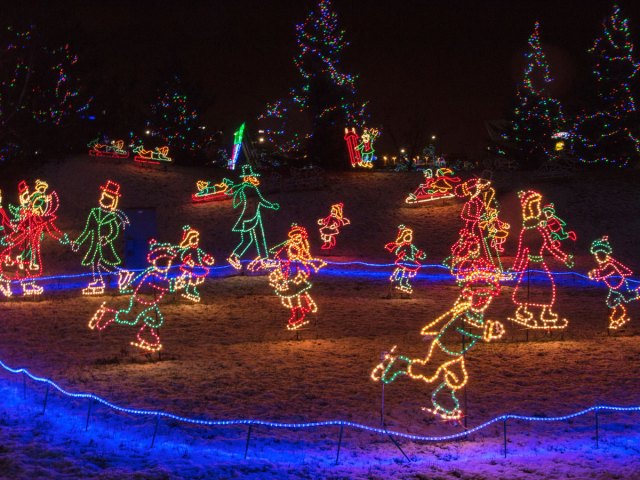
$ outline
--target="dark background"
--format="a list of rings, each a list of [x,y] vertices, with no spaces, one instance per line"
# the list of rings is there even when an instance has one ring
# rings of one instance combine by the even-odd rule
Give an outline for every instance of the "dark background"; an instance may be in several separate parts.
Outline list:
[[[486,140],[484,121],[506,117],[524,68],[523,57],[535,20],[541,21],[541,37],[555,77],[554,93],[570,108],[579,107],[591,77],[585,53],[601,30],[601,20],[610,13],[613,4],[608,1],[486,1],[372,0],[366,1],[338,0],[332,1],[351,46],[345,50],[344,70],[360,74],[359,89],[363,98],[370,100],[371,124],[384,127],[378,151],[382,153],[413,143],[417,137],[437,136],[440,151],[480,156]],[[242,121],[255,119],[267,102],[285,96],[297,74],[292,58],[296,52],[294,25],[302,21],[316,0],[234,0],[201,2],[99,1],[79,1],[39,2],[28,0],[1,9],[2,24],[23,26],[33,22],[51,43],[70,43],[80,56],[79,70],[95,100],[93,109],[126,112],[152,99],[159,82],[171,71],[178,71],[201,95],[206,108],[205,118],[209,127],[224,130],[229,137]],[[640,1],[626,0],[619,2],[623,14],[631,19],[631,30],[636,44],[640,27]]]

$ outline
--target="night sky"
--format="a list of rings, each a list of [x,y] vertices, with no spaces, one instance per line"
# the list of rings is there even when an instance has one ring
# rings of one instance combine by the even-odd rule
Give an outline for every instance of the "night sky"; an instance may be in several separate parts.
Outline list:
[[[474,157],[480,156],[486,137],[484,121],[505,117],[524,67],[522,57],[535,21],[541,21],[541,37],[551,63],[557,96],[569,106],[579,105],[590,76],[584,53],[600,30],[601,20],[610,13],[612,2],[575,0],[539,1],[371,0],[364,2],[337,0],[332,1],[351,44],[345,52],[344,70],[360,74],[359,88],[362,97],[370,100],[371,124],[384,127],[379,152],[419,143],[436,133],[441,150],[452,154],[465,153]],[[198,2],[82,1],[38,2],[26,1],[0,12],[4,24],[35,23],[50,39],[69,42],[80,55],[81,71],[95,97],[105,99],[119,91],[118,109],[152,96],[161,76],[176,70],[201,92],[208,105],[205,117],[209,126],[231,132],[241,121],[254,119],[267,102],[284,96],[297,77],[292,58],[296,51],[294,24],[302,21],[315,0],[235,0]],[[631,0],[619,1],[623,12],[631,21],[631,27],[637,46],[640,32],[640,2]]]

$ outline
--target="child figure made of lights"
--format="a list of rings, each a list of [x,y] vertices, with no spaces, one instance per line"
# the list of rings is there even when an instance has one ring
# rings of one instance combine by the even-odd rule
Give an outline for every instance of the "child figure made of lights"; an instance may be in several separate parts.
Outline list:
[[[104,144],[99,142],[99,138],[96,138],[87,145],[90,149],[88,155],[101,157],[120,158],[129,158],[129,151],[125,149],[125,144],[124,140],[115,140]]]
[[[577,234],[573,231],[566,232],[564,229],[567,223],[556,215],[554,204],[551,203],[541,208],[546,221],[546,224],[549,229],[552,240],[559,246],[562,241],[569,239],[573,241],[577,241]]]
[[[612,310],[609,317],[609,329],[616,329],[626,324],[629,320],[624,303],[628,303],[640,299],[640,285],[631,286],[628,279],[632,275],[632,271],[611,256],[612,248],[606,235],[601,238],[594,240],[591,245],[590,251],[594,256],[598,266],[587,273],[590,279],[604,282],[609,290],[606,301],[606,305]]]
[[[509,319],[532,329],[564,329],[568,324],[568,320],[559,318],[557,313],[553,312],[556,296],[556,289],[554,280],[545,260],[544,256],[549,253],[558,260],[566,264],[570,269],[573,265],[573,257],[562,250],[559,241],[553,239],[551,230],[547,223],[541,207],[542,197],[540,193],[531,190],[519,192],[523,219],[523,228],[520,234],[518,249],[512,270],[518,275],[517,284],[513,291],[512,298],[517,307],[514,317]],[[539,310],[538,319],[530,309]],[[533,288],[529,288],[529,281],[534,284]]]
[[[147,256],[149,266],[137,276],[131,279],[131,283],[136,285],[129,299],[128,307],[118,310],[107,307],[105,301],[91,319],[88,325],[90,329],[97,329],[101,331],[113,323],[132,326],[141,325],[135,340],[130,344],[148,352],[156,352],[162,348],[158,331],[164,322],[164,318],[159,308],[161,302],[165,295],[181,287],[168,276],[172,264],[178,255],[178,251],[174,245],[158,242],[151,240],[149,244],[149,252]]]
[[[421,381],[434,386],[431,395],[431,406],[422,409],[444,420],[458,420],[464,415],[457,394],[467,384],[468,378],[464,355],[481,340],[488,342],[503,337],[504,327],[499,321],[485,320],[485,312],[493,300],[500,292],[500,281],[503,277],[501,271],[487,261],[483,254],[483,241],[476,235],[463,228],[460,239],[452,247],[451,269],[455,271],[458,284],[461,288],[461,294],[451,309],[424,327],[420,333],[429,339],[429,345],[425,356],[413,358],[406,355],[397,354],[395,345],[384,357],[383,361],[374,368],[371,375],[372,380],[388,384],[402,376]],[[459,335],[463,338],[461,343]]]
[[[200,294],[197,287],[202,284],[209,273],[210,268],[214,263],[214,258],[199,248],[199,232],[188,226],[183,226],[183,236],[177,250],[180,263],[180,275],[176,281],[176,288],[184,289],[182,296],[194,302],[200,302]]]
[[[262,259],[256,262],[252,262],[253,268],[263,268],[270,271],[269,276],[269,283],[274,289],[274,293],[280,297],[282,305],[292,311],[287,326],[287,330],[296,330],[309,323],[306,314],[317,312],[317,305],[309,294],[313,284],[308,280],[313,272],[317,272],[327,264],[320,259],[313,258],[310,253],[310,248],[307,231],[304,227],[292,224],[286,241],[270,249],[274,257]]]
[[[122,262],[116,251],[115,243],[120,235],[121,231],[129,225],[129,219],[118,207],[120,195],[120,184],[109,180],[100,187],[101,193],[99,200],[99,207],[91,209],[82,232],[72,243],[72,248],[76,253],[83,245],[87,248],[82,261],[82,266],[92,266],[92,282],[82,290],[84,295],[100,295],[104,293],[105,285],[102,273],[114,271]]]
[[[270,202],[265,199],[258,188],[260,184],[259,178],[260,174],[253,171],[252,166],[247,164],[242,166],[241,182],[225,190],[226,194],[233,197],[233,208],[240,208],[240,214],[231,231],[240,233],[240,241],[227,260],[236,270],[242,269],[241,260],[243,256],[252,245],[256,249],[257,255],[256,259],[269,257],[262,221],[262,208],[279,210],[279,204]]]
[[[231,199],[231,193],[232,195],[231,187],[233,183],[231,180],[225,178],[220,183],[212,184],[212,182],[204,180],[198,180],[196,183],[197,192],[192,195],[192,202],[197,203],[203,203],[207,202],[227,200]]]
[[[324,242],[321,249],[326,250],[332,249],[336,243],[336,238],[339,233],[341,227],[350,224],[350,220],[343,215],[343,203],[332,204],[330,211],[330,214],[326,217],[318,219],[317,223],[320,227],[319,232],[320,232],[321,240]]]
[[[140,163],[156,164],[165,163],[169,163],[174,160],[169,156],[169,146],[157,147],[153,150],[147,150],[141,145],[140,145],[133,148],[133,152],[137,155],[134,156],[134,161]]]
[[[396,257],[395,263],[396,267],[390,278],[391,285],[396,289],[404,293],[411,294],[413,290],[410,280],[415,276],[422,265],[419,260],[425,260],[427,256],[424,251],[418,249],[413,243],[413,230],[403,225],[398,225],[398,232],[396,240],[385,245],[385,249],[393,253]]]
[[[438,168],[434,177],[432,169],[424,169],[425,182],[419,185],[415,192],[409,194],[405,201],[408,204],[422,203],[429,202],[440,199],[446,199],[453,198],[455,195],[453,190],[456,184],[461,181],[459,177],[454,176],[454,172],[448,168]]]
[[[48,183],[36,179],[34,191],[30,193],[27,183],[23,180],[19,184],[19,206],[9,206],[12,217],[12,230],[3,240],[4,247],[0,251],[0,290],[6,297],[10,297],[13,293],[10,287],[11,280],[16,280],[20,282],[23,294],[27,296],[43,294],[43,287],[35,284],[35,278],[42,276],[43,272],[41,245],[46,233],[64,245],[70,244],[67,234],[60,231],[55,223],[57,219],[56,213],[59,205],[59,200],[56,192],[47,193]]]
[[[355,126],[350,129],[345,127],[345,133],[344,140],[345,140],[350,159],[351,166],[354,168],[362,163],[362,159],[360,151],[356,148],[359,142],[359,136],[356,132]]]
[[[372,128],[365,128],[360,137],[360,143],[354,148],[359,152],[361,160],[358,165],[364,168],[372,168],[375,157],[374,142],[379,135],[379,130]]]

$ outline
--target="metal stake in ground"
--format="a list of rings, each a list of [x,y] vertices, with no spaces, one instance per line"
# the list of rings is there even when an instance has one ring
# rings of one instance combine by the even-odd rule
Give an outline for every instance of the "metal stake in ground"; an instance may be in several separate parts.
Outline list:
[[[161,415],[157,414],[155,415],[156,419],[155,426],[151,444],[150,447],[151,448],[155,447],[154,446],[157,433],[159,424],[160,416]]]
[[[338,465],[341,446],[343,436],[344,424],[341,423],[340,425],[339,438],[337,452],[335,463],[335,465]]]
[[[503,424],[503,438],[504,454],[504,458],[508,457],[507,456],[507,419],[504,419]]]
[[[45,396],[43,404],[43,408],[42,412],[43,416],[45,413],[48,399],[49,391],[49,383],[47,383]]]
[[[86,418],[85,431],[89,430],[88,429],[89,422],[91,411],[92,405],[94,401],[92,397],[89,401],[88,409]]]
[[[248,454],[248,450],[251,436],[252,428],[253,424],[249,424],[246,441],[244,455],[244,459],[246,460]]]

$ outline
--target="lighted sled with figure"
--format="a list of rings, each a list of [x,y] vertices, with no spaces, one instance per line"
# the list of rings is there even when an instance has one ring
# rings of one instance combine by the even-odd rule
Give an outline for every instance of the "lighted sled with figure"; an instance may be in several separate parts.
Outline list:
[[[138,146],[133,148],[133,152],[137,155],[134,156],[134,161],[138,163],[144,163],[157,165],[163,163],[169,163],[174,160],[169,156],[169,146],[157,147],[153,150],[147,150],[142,146]]]
[[[409,194],[405,200],[406,204],[416,204],[429,202],[444,199],[449,199],[454,197],[454,188],[456,184],[460,182],[460,178],[455,176],[453,170],[446,168],[438,168],[434,177],[432,169],[425,169],[424,172],[425,179],[424,183],[420,184],[414,192]]]
[[[129,158],[129,152],[124,147],[124,140],[116,140],[106,144],[99,143],[98,139],[93,140],[87,145],[90,149],[88,153],[91,156],[115,158]]]
[[[230,200],[232,197],[233,191],[231,187],[233,183],[227,179],[223,179],[220,183],[214,184],[208,181],[200,180],[196,182],[196,187],[198,191],[191,196],[192,202],[195,203],[200,203]]]

